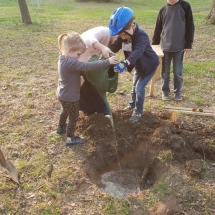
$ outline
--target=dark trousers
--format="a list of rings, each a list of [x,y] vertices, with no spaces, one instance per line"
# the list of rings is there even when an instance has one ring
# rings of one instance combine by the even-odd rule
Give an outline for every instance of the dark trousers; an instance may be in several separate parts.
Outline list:
[[[174,93],[178,94],[182,93],[181,92],[183,81],[183,60],[184,52],[180,51],[178,52],[164,52],[164,56],[162,62],[162,90],[164,93],[168,93],[170,92],[170,88],[169,84],[170,80],[170,69],[171,61],[173,62],[173,66],[174,82]]]
[[[88,115],[90,115],[96,113],[104,113],[104,115],[108,115],[109,113],[105,104],[103,100],[97,90],[95,86],[93,85],[88,81],[87,81],[85,77],[85,80],[80,90],[80,110],[84,113]]]
[[[59,124],[59,126],[65,126],[66,124],[67,116],[69,119],[66,132],[67,137],[71,137],[72,138],[76,129],[76,124],[78,120],[79,114],[79,101],[71,102],[70,102],[59,100],[61,104],[63,109],[60,115]]]

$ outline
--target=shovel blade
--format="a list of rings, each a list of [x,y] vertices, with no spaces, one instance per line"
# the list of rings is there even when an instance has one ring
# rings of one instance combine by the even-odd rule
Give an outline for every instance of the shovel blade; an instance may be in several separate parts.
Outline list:
[[[7,159],[5,160],[6,164],[5,168],[8,173],[17,184],[19,184],[18,173],[17,169],[16,169],[12,163]]]
[[[0,148],[0,161],[1,165],[5,168],[6,167],[6,163],[4,155],[2,151],[1,150]]]

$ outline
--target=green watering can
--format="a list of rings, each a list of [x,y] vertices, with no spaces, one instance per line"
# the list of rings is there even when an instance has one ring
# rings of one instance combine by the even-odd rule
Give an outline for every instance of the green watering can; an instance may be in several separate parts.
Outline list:
[[[111,115],[112,115],[111,109],[106,96],[106,92],[108,92],[112,93],[116,91],[118,84],[118,73],[116,72],[114,72],[114,67],[115,66],[111,65],[108,68],[104,69],[100,69],[86,72],[86,78],[89,82],[95,86],[103,100],[108,110],[110,116]],[[88,60],[88,62],[92,62],[100,60],[105,60],[103,59],[99,59],[99,56],[97,55],[92,55]]]

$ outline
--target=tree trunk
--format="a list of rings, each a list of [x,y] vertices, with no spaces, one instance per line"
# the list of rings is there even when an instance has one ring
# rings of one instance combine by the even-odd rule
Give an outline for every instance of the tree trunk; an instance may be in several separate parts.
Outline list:
[[[215,24],[215,0],[214,1],[214,2],[210,12],[207,17],[209,21],[210,24]]]
[[[26,0],[18,0],[20,10],[22,19],[22,23],[27,24],[32,24],[31,18],[30,16],[26,2]]]

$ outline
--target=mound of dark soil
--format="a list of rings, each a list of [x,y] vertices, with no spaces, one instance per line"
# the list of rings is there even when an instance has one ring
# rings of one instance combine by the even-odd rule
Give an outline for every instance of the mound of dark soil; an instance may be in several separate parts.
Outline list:
[[[171,115],[164,113],[154,114],[150,112],[146,112],[137,123],[132,123],[128,122],[131,113],[130,111],[118,110],[113,113],[113,118],[116,141],[115,140],[113,131],[110,119],[105,117],[101,114],[95,114],[88,116],[81,115],[77,127],[78,132],[84,135],[87,139],[87,145],[81,145],[76,147],[83,151],[87,148],[87,158],[85,162],[87,174],[92,180],[102,173],[119,168],[117,160],[120,160],[121,169],[128,168],[134,168],[142,171],[147,165],[152,165],[157,159],[159,152],[169,150],[173,160],[183,164],[187,161],[191,160],[200,159],[204,156],[209,159],[214,159],[215,149],[214,145],[211,144],[215,133],[215,127],[206,128],[201,125],[194,125],[186,123],[180,124],[171,120]],[[157,171],[155,168],[155,174]]]
[[[87,142],[76,146],[72,149],[85,158],[83,168],[91,182],[102,188],[101,183],[101,176],[105,173],[122,169],[127,171],[134,170],[140,172],[140,181],[138,189],[143,190],[148,188],[159,182],[169,167],[169,164],[179,166],[184,169],[192,176],[200,178],[204,178],[204,173],[202,160],[209,159],[214,163],[215,148],[214,143],[215,126],[209,127],[205,127],[201,124],[193,124],[185,121],[181,122],[176,120],[171,120],[171,114],[163,112],[157,113],[145,112],[137,123],[133,123],[127,122],[132,112],[123,110],[118,110],[113,112],[114,132],[111,123],[110,119],[105,117],[101,114],[95,114],[88,116],[80,114],[80,119],[77,125],[77,132],[82,134],[87,138]],[[128,181],[123,180],[124,184],[131,183],[128,176]]]

